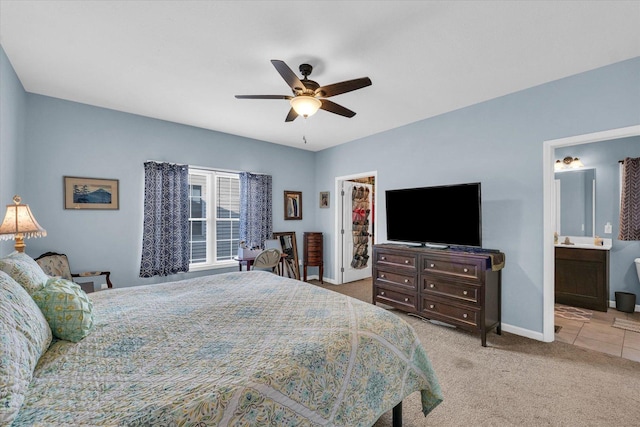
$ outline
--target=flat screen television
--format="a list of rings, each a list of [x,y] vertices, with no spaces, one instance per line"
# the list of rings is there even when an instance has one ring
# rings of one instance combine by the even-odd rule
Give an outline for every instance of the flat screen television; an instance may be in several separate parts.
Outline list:
[[[482,247],[481,202],[481,182],[471,183],[390,190],[386,190],[386,200],[387,240],[403,242],[418,243],[423,246],[438,247],[447,247],[452,245]]]

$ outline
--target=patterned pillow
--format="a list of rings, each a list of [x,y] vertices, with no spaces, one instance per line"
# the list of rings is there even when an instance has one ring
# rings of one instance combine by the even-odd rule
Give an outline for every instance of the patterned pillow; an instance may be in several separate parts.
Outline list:
[[[46,282],[49,278],[35,260],[25,253],[18,252],[14,252],[9,255],[0,259],[0,269],[10,275],[16,281],[22,285],[31,296],[36,291],[43,287]]]
[[[34,301],[42,311],[55,337],[61,339],[73,342],[78,342],[90,333],[93,323],[92,303],[84,291],[76,283],[57,277],[49,279],[43,288],[35,292],[32,296]]]
[[[41,311],[22,286],[5,273],[0,270],[0,425],[9,425],[16,416],[24,400],[24,395],[31,381],[34,369],[41,356],[48,348],[53,338],[48,324]]]

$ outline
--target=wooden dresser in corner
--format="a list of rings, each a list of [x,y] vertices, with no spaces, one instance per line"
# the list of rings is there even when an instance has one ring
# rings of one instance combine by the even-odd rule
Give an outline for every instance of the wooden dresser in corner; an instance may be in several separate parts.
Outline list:
[[[497,252],[467,252],[445,249],[431,249],[422,247],[398,244],[378,244],[373,247],[373,286],[374,304],[380,303],[430,319],[440,321],[469,331],[481,333],[481,345],[486,347],[486,333],[494,328],[497,334],[501,334],[501,269],[504,262],[504,254]],[[502,259],[502,266],[493,265],[497,259]]]
[[[319,269],[319,279],[322,284],[323,282],[323,234],[320,232],[304,232],[303,237],[303,276],[305,283],[307,280],[307,268],[310,266],[317,266]]]

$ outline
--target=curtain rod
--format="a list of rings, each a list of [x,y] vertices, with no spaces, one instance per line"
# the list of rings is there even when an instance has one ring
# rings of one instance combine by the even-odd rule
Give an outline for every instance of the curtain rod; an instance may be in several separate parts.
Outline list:
[[[231,173],[240,173],[245,171],[231,170],[232,169],[215,168],[202,166],[192,165],[188,165],[187,163],[187,166],[192,167],[190,168],[205,170],[222,172]],[[173,164],[177,164],[179,163],[165,161],[151,160],[146,160],[146,162],[165,163]],[[262,175],[266,175],[268,174],[257,172],[250,172],[250,173]]]

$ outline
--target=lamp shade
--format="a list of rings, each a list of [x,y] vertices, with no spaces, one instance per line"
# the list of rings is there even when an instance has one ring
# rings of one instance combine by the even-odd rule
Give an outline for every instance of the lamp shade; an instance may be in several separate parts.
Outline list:
[[[320,100],[312,96],[306,95],[298,95],[290,100],[291,105],[298,115],[302,115],[305,118],[312,115],[316,113],[322,104]]]
[[[21,198],[17,195],[13,197],[14,204],[7,205],[6,213],[3,221],[0,225],[0,240],[5,240],[16,239],[16,250],[21,252],[24,251],[24,238],[39,237],[43,237],[47,235],[47,231],[39,225],[32,213],[28,205],[20,204]]]

